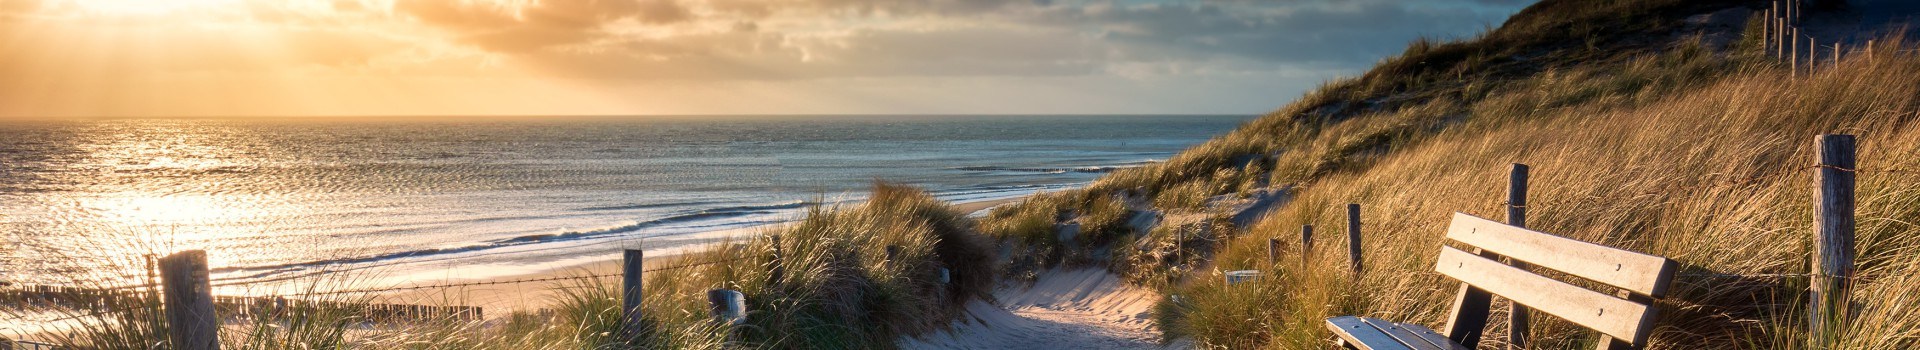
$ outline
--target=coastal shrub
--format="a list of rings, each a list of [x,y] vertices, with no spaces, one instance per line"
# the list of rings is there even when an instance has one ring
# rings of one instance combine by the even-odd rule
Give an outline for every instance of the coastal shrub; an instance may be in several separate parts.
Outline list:
[[[1107,246],[1116,238],[1131,233],[1127,225],[1132,213],[1123,199],[1110,194],[1090,194],[1076,221],[1080,224],[1080,233],[1074,240],[1082,247],[1090,247],[1096,249]]]
[[[1162,224],[1155,227],[1148,233],[1115,248],[1110,269],[1132,283],[1152,287],[1163,287],[1177,285],[1192,272],[1211,265],[1214,253],[1233,231],[1231,223],[1222,215],[1195,222]]]
[[[1036,279],[1042,270],[1058,264],[1063,258],[1068,247],[1057,239],[1058,225],[1062,223],[1062,217],[1070,211],[1065,205],[1072,202],[1072,193],[1058,192],[1033,195],[1019,202],[1008,204],[994,209],[985,217],[980,219],[978,227],[983,234],[996,240],[1000,249],[996,260],[1004,261],[998,271],[1001,276],[1012,280],[1029,281]]]
[[[984,240],[974,232],[970,222],[944,203],[915,188],[877,182],[868,201],[855,206],[812,209],[801,222],[766,232],[781,237],[776,245],[772,239],[757,239],[732,248],[712,250],[687,257],[688,261],[729,261],[709,267],[658,272],[650,281],[674,285],[673,293],[659,298],[679,300],[675,306],[698,306],[690,309],[660,310],[650,313],[703,313],[706,289],[734,289],[745,293],[751,311],[745,325],[714,329],[718,333],[731,334],[744,346],[762,348],[890,348],[897,337],[929,331],[959,315],[967,301],[987,295],[995,281],[992,256]],[[681,329],[706,323],[663,319],[654,324],[665,329]],[[900,254],[888,262],[884,246],[901,246]],[[938,270],[948,269],[951,283],[940,283]],[[776,277],[770,272],[776,268],[784,272]]]

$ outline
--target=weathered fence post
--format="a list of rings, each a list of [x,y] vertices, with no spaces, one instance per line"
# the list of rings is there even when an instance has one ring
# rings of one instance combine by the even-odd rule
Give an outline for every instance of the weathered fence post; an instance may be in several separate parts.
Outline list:
[[[1360,205],[1351,203],[1347,207],[1348,228],[1347,233],[1350,262],[1356,280],[1359,278],[1362,271],[1362,257],[1360,210]]]
[[[730,343],[734,340],[737,328],[735,327],[745,323],[746,315],[746,307],[743,293],[735,290],[721,289],[714,289],[707,292],[710,305],[710,313],[716,323],[724,327],[720,330],[725,333],[725,340]]]
[[[902,247],[897,245],[889,245],[885,247],[885,258],[884,262],[888,265],[891,266],[898,257],[902,250]]]
[[[1785,58],[1786,43],[1785,40],[1787,38],[1784,18],[1777,18],[1773,20],[1781,27],[1779,33],[1776,33],[1775,39],[1775,55],[1776,59],[1780,59]]]
[[[1313,242],[1312,238],[1313,232],[1313,225],[1302,225],[1301,232],[1301,238],[1303,243],[1302,248],[1302,262],[1305,263],[1310,260],[1311,253],[1313,249]]]
[[[149,253],[144,255],[146,264],[147,274],[144,287],[145,289],[147,300],[151,302],[159,302],[164,300],[161,291],[161,280],[159,276],[159,257],[157,254]],[[152,327],[151,332],[152,339],[164,339],[168,336],[165,332],[164,327]],[[157,323],[159,315],[148,314],[144,316],[149,321],[153,321]],[[278,317],[278,313],[274,316]]]
[[[1507,224],[1518,227],[1526,227],[1529,166],[1515,162],[1511,167],[1510,174],[1506,213]],[[1509,302],[1509,349],[1528,349],[1530,319],[1530,312],[1528,307],[1517,303]],[[1510,264],[1520,268],[1526,268],[1526,263],[1509,259],[1504,259]]]
[[[624,339],[629,342],[639,339],[642,334],[642,312],[643,292],[644,252],[640,249],[625,249],[623,257],[623,312],[624,317],[622,330]]]
[[[165,296],[164,302],[169,326],[169,339],[174,350],[207,350],[218,349],[218,319],[215,313],[210,283],[209,268],[204,250],[189,250],[172,254],[159,261]]]
[[[1762,47],[1761,49],[1763,54],[1767,53],[1770,50],[1771,40],[1770,36],[1773,30],[1770,18],[1772,17],[1772,10],[1768,9],[1763,12],[1762,23],[1763,24],[1761,36],[1759,37]]]
[[[769,236],[772,254],[769,264],[769,279],[768,284],[776,287],[781,285],[784,273],[783,262],[783,255],[781,242],[781,238],[778,234]]]
[[[1819,157],[1819,172],[1817,216],[1819,221],[1816,234],[1810,291],[1810,331],[1813,349],[1828,349],[1837,344],[1847,319],[1856,251],[1854,245],[1855,224],[1856,144],[1854,135],[1829,134],[1817,137]]]
[[[1268,240],[1267,255],[1267,261],[1269,265],[1277,264],[1281,245],[1280,239],[1276,238],[1271,238]]]
[[[738,291],[726,289],[715,289],[709,291],[708,295],[712,314],[718,321],[731,325],[737,325],[744,322],[746,313],[743,293]]]
[[[1799,22],[1799,17],[1801,14],[1802,9],[1799,8],[1799,4],[1797,0],[1789,0],[1788,13],[1789,23],[1797,26]]]

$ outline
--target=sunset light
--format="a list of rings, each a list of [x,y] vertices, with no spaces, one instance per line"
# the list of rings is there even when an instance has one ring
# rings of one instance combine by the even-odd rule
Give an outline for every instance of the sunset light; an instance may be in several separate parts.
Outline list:
[[[193,12],[213,10],[228,7],[243,6],[246,0],[68,0],[64,3],[54,0],[46,4],[56,8],[62,5],[70,5],[79,9],[82,14],[102,16],[127,16],[131,15],[154,16],[189,15]],[[192,16],[182,16],[174,19],[187,20]]]
[[[1401,4],[1376,0],[1348,2],[1023,1],[615,0],[0,0],[0,85],[0,117],[199,116],[328,116],[940,113],[1253,113],[1269,108],[1275,92],[1299,92],[1327,78],[1352,71],[1419,35],[1464,35],[1500,18],[1515,7],[1466,0]],[[1339,28],[1318,34],[1298,34],[1324,28]]]
[[[0,0],[0,349],[345,350],[794,349],[1648,349],[1920,349],[1920,192],[1920,26],[1919,0]]]

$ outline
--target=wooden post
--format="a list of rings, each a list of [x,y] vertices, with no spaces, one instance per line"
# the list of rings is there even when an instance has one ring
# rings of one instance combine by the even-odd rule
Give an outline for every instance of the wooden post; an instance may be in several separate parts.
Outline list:
[[[623,307],[624,315],[622,331],[626,341],[631,342],[639,339],[642,335],[642,317],[644,257],[643,249],[625,249],[623,257]]]
[[[1856,144],[1854,135],[1821,135],[1816,139],[1819,155],[1819,200],[1816,214],[1819,222],[1816,233],[1810,291],[1810,332],[1812,339],[1811,349],[1829,349],[1836,345],[1849,316],[1850,291],[1856,253],[1854,244],[1855,224]]]
[[[1347,228],[1348,248],[1352,272],[1353,270],[1355,280],[1358,280],[1362,271],[1362,251],[1360,209],[1360,205],[1355,203],[1350,203],[1347,207],[1347,213],[1348,223]]]
[[[1312,238],[1313,234],[1313,225],[1303,225],[1301,229],[1301,238],[1303,243],[1302,248],[1302,262],[1304,263],[1310,260],[1311,253],[1313,249],[1313,242]]]
[[[1772,44],[1772,35],[1777,29],[1773,28],[1774,24],[1772,19],[1774,14],[1774,9],[1771,8],[1765,11],[1765,15],[1762,17],[1763,31],[1762,35],[1760,39],[1762,46],[1762,54],[1770,52]]]
[[[884,261],[887,265],[891,266],[898,257],[901,252],[902,247],[895,245],[889,245],[885,247],[885,254]]]
[[[1796,27],[1791,29],[1791,51],[1789,55],[1790,71],[1790,78],[1797,78],[1799,70],[1798,63],[1798,57],[1799,29]]]
[[[1831,58],[1833,64],[1837,65],[1842,59],[1842,43],[1839,41],[1835,41],[1833,47],[1833,54]]]
[[[171,348],[177,350],[210,350],[219,348],[217,333],[219,328],[212,297],[206,252],[200,250],[188,250],[167,256],[159,261],[165,296],[164,303],[166,310]]]
[[[1527,199],[1529,172],[1529,167],[1524,164],[1516,163],[1511,165],[1507,199],[1506,218],[1507,224],[1518,227],[1526,227],[1527,211]],[[1529,344],[1530,308],[1517,303],[1509,302],[1509,332],[1508,339],[1509,349],[1527,349]],[[1504,259],[1511,265],[1524,269],[1528,267],[1526,263],[1509,259]]]
[[[146,300],[142,303],[159,303],[164,300],[161,291],[161,280],[159,276],[159,257],[155,254],[149,253],[144,255],[146,261],[147,275],[144,288],[146,288]],[[152,327],[151,332],[151,339],[164,339],[169,336],[165,333],[164,327]],[[161,316],[148,313],[145,317],[153,324],[157,324]]]
[[[1268,243],[1267,257],[1267,261],[1269,265],[1277,264],[1281,245],[1279,238],[1270,238]]]
[[[771,254],[769,265],[769,278],[768,285],[776,287],[775,290],[781,290],[777,287],[781,285],[784,275],[783,260],[783,255],[780,235],[771,235],[769,238]]]
[[[1785,54],[1786,44],[1785,40],[1787,36],[1786,33],[1785,21],[1782,17],[1773,19],[1779,26],[1779,32],[1775,34],[1775,53],[1776,59],[1780,59],[1785,58]]]
[[[738,291],[725,289],[713,289],[708,292],[711,312],[716,321],[729,325],[739,325],[744,323],[746,311],[744,301],[744,294]]]

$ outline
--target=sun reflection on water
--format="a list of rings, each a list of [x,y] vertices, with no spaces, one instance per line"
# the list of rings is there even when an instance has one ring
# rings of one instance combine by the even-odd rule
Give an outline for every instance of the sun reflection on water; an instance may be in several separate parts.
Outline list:
[[[66,274],[65,278],[91,280],[78,282],[121,284],[145,275],[147,256],[193,249],[209,250],[209,264],[215,267],[270,258],[279,253],[245,243],[268,235],[280,216],[297,215],[300,206],[272,191],[238,191],[227,188],[234,174],[257,166],[264,145],[217,121],[126,120],[100,124],[65,138],[71,157],[52,160],[50,176],[72,177],[51,182],[87,185],[36,198],[48,212],[20,213],[11,211],[6,225],[41,233],[41,237],[27,237],[25,246],[42,248],[26,254],[29,261],[45,262],[36,270]]]

